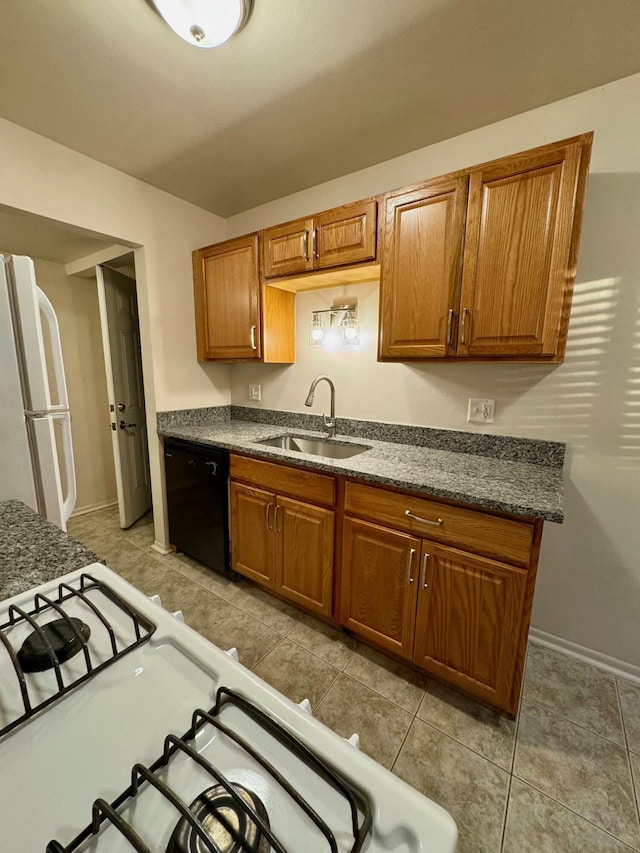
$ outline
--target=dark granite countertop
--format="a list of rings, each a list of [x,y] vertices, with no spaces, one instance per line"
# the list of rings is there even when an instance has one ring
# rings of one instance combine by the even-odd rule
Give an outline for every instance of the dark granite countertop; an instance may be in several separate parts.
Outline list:
[[[103,562],[101,558],[18,500],[0,501],[0,600],[6,599],[59,576],[94,562]]]
[[[291,432],[312,437],[324,437],[322,433],[288,426],[231,419],[213,419],[198,423],[181,423],[178,417],[159,418],[158,432],[162,435],[179,438],[285,463],[292,463],[315,470],[338,474],[434,496],[521,516],[563,522],[564,513],[562,459],[559,465],[517,461],[492,456],[377,440],[366,436],[352,437],[338,434],[336,440],[345,443],[366,444],[371,448],[358,456],[339,460],[271,447],[256,443],[262,439]],[[506,441],[526,441],[507,437]]]

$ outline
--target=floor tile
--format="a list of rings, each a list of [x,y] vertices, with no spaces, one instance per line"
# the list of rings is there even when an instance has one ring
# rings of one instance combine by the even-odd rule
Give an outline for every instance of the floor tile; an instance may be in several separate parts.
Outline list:
[[[228,616],[211,630],[206,633],[207,638],[224,650],[236,647],[242,664],[249,668],[255,667],[282,639],[281,635],[272,630],[251,616],[239,610],[228,602],[224,602],[226,607],[231,611]]]
[[[565,655],[533,643],[529,645],[524,687],[524,698],[529,700],[621,745],[625,744],[616,690],[615,679],[596,668]]]
[[[502,853],[595,853],[629,853],[630,848],[610,835],[514,777],[511,785],[504,843]]]
[[[130,583],[148,595],[156,594],[163,568],[161,562],[150,554],[134,549],[131,555],[117,566],[117,572]]]
[[[425,691],[427,679],[414,671],[366,646],[360,647],[345,669],[346,673],[411,713],[415,714]]]
[[[415,719],[393,768],[394,772],[408,783],[446,809],[457,823],[460,835],[457,853],[499,853],[508,790],[509,774],[421,720]]]
[[[241,601],[237,598],[235,603],[240,609],[256,618],[283,636],[289,634],[302,620],[302,613],[259,587],[253,587],[247,590]]]
[[[633,847],[640,845],[640,830],[630,773],[627,752],[613,743],[525,700],[521,709],[513,774]]]
[[[510,772],[515,744],[516,722],[436,682],[431,682],[417,712],[417,716]]]
[[[355,732],[359,733],[361,750],[389,769],[392,765],[412,722],[412,716],[398,706],[341,672],[339,677],[315,709],[315,716],[340,735],[348,738]]]
[[[119,519],[119,507],[116,505],[90,513],[89,516],[93,522],[101,528],[115,530],[119,532],[121,529]]]
[[[309,616],[303,616],[299,623],[289,635],[290,639],[342,670],[346,667],[353,657],[357,648],[356,642],[344,633],[335,629],[321,621]]]
[[[153,578],[153,583],[147,582],[151,590],[150,594],[156,594],[160,596],[162,606],[170,612],[181,610],[188,625],[203,634],[207,634],[213,629],[229,618],[234,608],[222,599],[212,593],[205,590],[169,568],[163,567],[159,560],[160,570],[158,575]]]
[[[177,554],[171,553],[164,558],[172,561],[173,568],[205,588],[226,599],[229,600],[233,597],[227,592],[227,588],[236,586],[236,584],[223,574],[181,553]]]
[[[630,753],[630,757],[632,772],[634,783],[637,807],[640,813],[640,755]]]
[[[152,524],[146,524],[141,526],[132,528],[128,530],[121,531],[121,534],[126,541],[143,549],[148,549],[154,544],[155,538],[155,532]]]
[[[139,550],[135,545],[129,543],[114,532],[107,530],[96,530],[96,531],[85,534],[84,544],[96,552],[106,563],[112,569],[117,570],[122,563],[127,560]]]
[[[339,670],[287,639],[283,639],[254,669],[255,673],[296,703],[307,697],[314,708],[333,684],[340,674]]]
[[[632,751],[640,754],[640,686],[625,679],[617,679],[621,705],[628,745],[628,748]]]
[[[87,514],[71,518],[67,523],[67,529],[70,536],[82,542],[83,541],[83,537],[86,533],[95,531],[98,523],[92,519],[91,515]]]

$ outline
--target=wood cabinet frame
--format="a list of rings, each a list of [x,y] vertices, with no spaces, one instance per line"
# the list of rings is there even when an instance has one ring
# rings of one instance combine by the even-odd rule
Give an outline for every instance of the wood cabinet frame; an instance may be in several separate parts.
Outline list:
[[[379,361],[421,359],[562,363],[564,358],[583,213],[593,132],[585,134],[525,151],[386,194],[383,198]],[[421,231],[416,227],[403,237],[397,211],[430,203],[454,193],[457,180],[470,182],[464,217],[450,213],[448,230],[443,217],[424,220]],[[459,267],[452,247],[465,245]],[[429,253],[443,273],[437,276],[429,265]],[[508,281],[501,290],[495,282]],[[430,313],[428,295],[435,304]],[[425,299],[419,297],[421,282]]]
[[[334,476],[290,464],[281,464],[241,454],[231,454],[232,495],[245,489],[252,500],[260,502],[255,522],[282,528],[283,511],[274,511],[277,504],[315,513],[326,513],[336,520],[331,535],[325,539],[324,554],[333,554],[333,571],[327,570],[327,562],[317,576],[322,578],[322,602],[288,587],[282,571],[282,541],[273,533],[263,546],[259,537],[252,545],[271,568],[264,572],[242,571],[276,595],[351,633],[408,665],[441,679],[474,697],[515,717],[519,704],[543,522],[481,508],[350,477]],[[494,656],[496,679],[493,685],[471,672],[458,672],[443,661],[419,659],[427,591],[423,589],[425,553],[466,566],[468,570],[503,579],[509,591],[506,609],[510,646]],[[360,589],[368,582],[368,566],[354,565],[349,554],[354,534],[387,543],[391,555],[396,548],[396,571],[407,586],[402,606],[403,630],[385,634],[385,619],[398,627],[398,620],[386,613],[384,607],[392,608],[390,591],[382,607],[373,596],[360,612],[352,599],[358,588],[351,583],[359,575]],[[399,522],[389,513],[394,501],[424,512],[426,507],[437,508],[444,521],[444,532],[438,542],[431,539],[429,529],[409,519]],[[232,545],[235,564],[238,552],[234,541],[239,535],[232,502]],[[392,561],[384,560],[385,572],[393,571]],[[368,503],[372,491],[381,497]],[[462,537],[470,535],[466,550]],[[499,553],[499,559],[486,554]]]
[[[371,198],[345,205],[265,229],[260,232],[261,268],[264,281],[286,287],[288,278],[315,272],[317,282],[328,276],[328,271],[375,263],[377,255],[378,223],[377,216],[378,198]]]
[[[295,362],[295,294],[261,284],[259,270],[258,235],[255,233],[194,251],[192,258],[194,286],[197,356],[199,361],[289,363]]]

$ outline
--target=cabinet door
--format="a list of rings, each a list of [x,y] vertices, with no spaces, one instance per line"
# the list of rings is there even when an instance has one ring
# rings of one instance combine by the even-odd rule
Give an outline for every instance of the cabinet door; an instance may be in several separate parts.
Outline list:
[[[296,221],[264,230],[261,234],[262,262],[263,275],[267,278],[307,272],[313,270],[313,259],[311,243],[312,239],[313,220],[309,218]]]
[[[241,574],[269,588],[275,588],[275,545],[273,531],[273,522],[275,507],[275,495],[258,489],[251,488],[231,482],[231,535],[232,567]]]
[[[215,359],[232,360],[261,358],[260,289],[258,267],[258,234],[253,234],[196,251],[193,255],[193,262],[198,360]]]
[[[527,575],[526,571],[424,541],[419,586],[414,658],[417,664],[436,675],[500,707],[507,706],[511,694]]]
[[[399,358],[403,359],[443,357],[454,351],[460,288],[462,246],[468,177],[438,179],[405,193],[391,194],[385,197],[380,300],[380,358]]]
[[[314,268],[320,269],[376,259],[377,205],[375,199],[351,204],[316,215],[313,220],[314,230],[313,238]]]
[[[331,616],[332,604],[334,529],[335,512],[279,496],[277,500],[275,522],[276,542],[276,591],[304,608],[327,616]]]
[[[410,536],[346,516],[344,524],[341,606],[341,623],[377,645],[410,659],[413,647],[417,586],[417,572],[420,541]]]
[[[577,213],[579,219],[585,180],[579,181],[581,160],[586,171],[584,143],[562,144],[505,158],[471,172],[464,261],[458,354],[470,356],[554,356],[565,347],[559,338],[564,305],[570,297],[574,277],[578,234],[573,232]]]

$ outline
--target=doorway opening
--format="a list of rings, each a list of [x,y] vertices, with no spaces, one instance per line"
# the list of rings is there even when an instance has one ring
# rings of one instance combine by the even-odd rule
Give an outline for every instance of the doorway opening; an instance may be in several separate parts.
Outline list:
[[[117,505],[120,527],[128,527],[151,508],[148,437],[147,432],[134,253],[134,244],[124,244],[109,236],[92,232],[22,211],[0,206],[0,254],[27,256],[34,259],[36,282],[52,304],[58,319],[69,401],[77,493],[74,517]],[[110,300],[114,305],[116,343],[105,348],[97,268],[103,274],[121,283],[113,286]],[[118,387],[107,381],[107,373],[114,374],[111,355],[117,350],[123,352],[123,357],[135,365],[126,369]],[[128,329],[124,329],[127,312],[119,310],[128,303]],[[117,451],[114,435],[122,434]],[[105,360],[106,348],[110,352],[109,367]],[[117,411],[118,403],[125,405],[123,412]],[[120,312],[123,328],[118,329]]]

